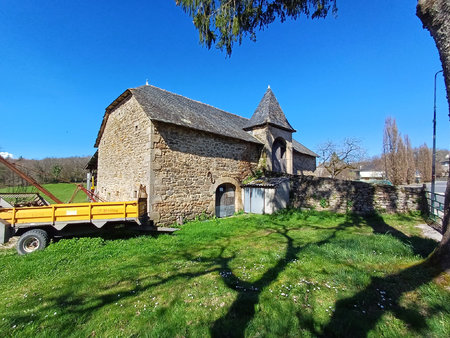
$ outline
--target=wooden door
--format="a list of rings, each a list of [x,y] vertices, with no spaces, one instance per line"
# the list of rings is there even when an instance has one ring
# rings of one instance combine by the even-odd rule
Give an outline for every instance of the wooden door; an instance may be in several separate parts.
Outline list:
[[[285,141],[279,138],[274,142],[272,150],[272,170],[276,172],[286,172],[286,145]]]
[[[216,191],[216,217],[223,217],[232,216],[235,212],[235,189],[234,185],[226,183],[219,186]]]

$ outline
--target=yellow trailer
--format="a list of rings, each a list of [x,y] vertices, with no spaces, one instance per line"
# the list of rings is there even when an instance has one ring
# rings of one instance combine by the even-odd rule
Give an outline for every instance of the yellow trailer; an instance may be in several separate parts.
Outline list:
[[[146,198],[141,198],[136,201],[116,202],[77,203],[69,204],[56,204],[48,206],[8,208],[0,209],[0,243],[6,243],[11,236],[21,235],[17,248],[19,254],[26,254],[45,247],[48,243],[50,235],[64,235],[64,229],[71,225],[71,232],[77,234],[77,229],[82,230],[81,226],[92,225],[98,230],[108,223],[126,223],[131,222],[141,226],[146,220],[147,213]]]

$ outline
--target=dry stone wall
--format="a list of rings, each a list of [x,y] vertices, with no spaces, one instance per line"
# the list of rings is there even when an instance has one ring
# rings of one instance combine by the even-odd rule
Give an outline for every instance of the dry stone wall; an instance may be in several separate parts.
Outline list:
[[[215,192],[218,185],[222,183],[233,183],[236,187],[236,193],[237,209],[242,208],[240,188],[240,182],[255,170],[260,156],[262,146],[229,138],[222,137],[199,131],[159,122],[154,122],[152,133],[152,168],[151,177],[152,187],[150,201],[151,208],[150,219],[160,225],[183,221],[194,217],[203,213],[209,216],[214,215],[215,203]]]
[[[384,185],[374,185],[364,182],[340,180],[320,177],[297,175],[291,175],[291,192],[290,201],[292,206],[298,208],[314,208],[317,210],[329,210],[339,212],[371,213],[375,212],[402,213],[413,211],[422,211],[426,212],[427,206],[423,188],[399,187]]]
[[[97,189],[101,197],[108,201],[133,200],[137,198],[140,183],[148,188],[149,183],[150,155],[150,129],[151,123],[149,119],[135,99],[131,96],[111,112],[108,118],[98,149],[98,166]]]

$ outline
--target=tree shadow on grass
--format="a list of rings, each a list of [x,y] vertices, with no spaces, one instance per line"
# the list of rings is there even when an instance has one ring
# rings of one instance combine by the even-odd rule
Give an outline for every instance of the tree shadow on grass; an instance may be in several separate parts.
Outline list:
[[[288,264],[297,258],[299,253],[311,245],[320,246],[330,242],[335,237],[337,232],[344,229],[347,225],[340,225],[333,228],[325,228],[328,230],[333,229],[332,234],[320,241],[306,244],[302,246],[294,244],[294,240],[289,234],[290,231],[301,230],[297,228],[288,228],[282,224],[273,223],[278,227],[272,230],[271,234],[276,234],[282,236],[286,242],[286,247],[284,256],[280,258],[274,266],[269,269],[257,280],[251,283],[238,278],[232,271],[229,264],[233,257],[223,258],[223,249],[218,261],[220,266],[222,279],[227,286],[238,293],[235,299],[225,315],[215,321],[210,331],[212,337],[244,337],[246,328],[255,315],[255,307],[259,302],[259,298],[263,289],[273,283],[286,268]]]
[[[187,281],[211,273],[220,271],[216,265],[214,259],[202,266],[201,271],[178,272],[166,277],[162,277],[155,275],[144,278],[138,276],[131,273],[125,278],[119,278],[113,283],[106,286],[102,289],[97,289],[89,290],[83,289],[83,292],[93,292],[97,295],[93,297],[77,291],[76,283],[74,280],[74,286],[68,291],[62,292],[58,294],[58,285],[52,288],[57,295],[40,294],[29,291],[28,299],[36,298],[36,306],[38,306],[38,311],[32,311],[30,310],[7,314],[3,314],[3,324],[7,324],[11,327],[23,328],[30,324],[35,322],[39,323],[39,331],[47,329],[51,329],[52,335],[60,335],[64,336],[73,334],[75,327],[75,323],[87,322],[97,311],[108,305],[115,305],[119,306],[123,303],[139,294],[178,279]],[[128,270],[143,268],[143,264],[138,266],[127,266]],[[188,254],[184,253],[182,255],[188,260],[196,260]],[[124,289],[123,286],[119,292],[115,287],[121,285],[130,285]],[[161,305],[160,311],[165,311]],[[55,308],[59,310],[53,313]],[[154,264],[150,261],[149,265]],[[47,321],[48,325],[44,325]]]
[[[187,272],[181,272],[177,270],[171,270],[169,275],[159,274],[143,277],[135,271],[145,269],[146,263],[150,266],[156,263],[152,260],[135,266],[131,265],[126,266],[127,271],[126,278],[122,278],[120,273],[117,279],[111,279],[109,284],[104,286],[104,289],[95,289],[93,294],[85,295],[87,289],[83,288],[81,293],[77,291],[77,281],[72,281],[73,285],[67,290],[57,291],[61,287],[56,284],[54,294],[45,294],[38,295],[33,292],[35,297],[41,297],[45,301],[37,303],[39,311],[15,312],[4,316],[4,324],[8,323],[12,326],[24,327],[34,322],[40,323],[38,327],[45,327],[44,323],[48,322],[48,325],[52,327],[52,332],[64,335],[72,333],[74,328],[70,323],[76,317],[78,322],[87,322],[99,310],[106,306],[123,303],[139,294],[173,281],[180,280],[186,283],[190,280],[213,273],[221,274],[227,285],[240,292],[242,301],[251,303],[255,301],[253,292],[247,293],[251,288],[250,284],[241,281],[240,285],[231,284],[230,280],[224,277],[223,272],[229,270],[230,262],[235,258],[235,254],[224,256],[229,245],[219,247],[220,253],[209,257],[200,257],[188,251],[175,251],[164,258],[185,261],[201,264],[197,266],[189,266]],[[295,252],[291,253],[293,239],[289,239],[290,246],[287,250],[286,260],[295,256]],[[285,267],[289,262],[281,258],[279,267]],[[55,308],[59,309],[53,316],[53,312]],[[266,273],[267,277],[274,272]],[[79,278],[87,278],[81,274]],[[240,282],[237,278],[233,282]],[[47,318],[50,311],[51,317]],[[197,246],[196,251],[201,250]]]
[[[406,309],[400,305],[400,299],[407,292],[412,291],[429,282],[440,274],[442,270],[429,266],[425,260],[424,262],[383,278],[377,277],[373,278],[371,282],[364,290],[349,298],[339,300],[336,304],[335,311],[330,321],[323,330],[323,336],[327,337],[332,336],[341,337],[345,336],[360,337],[365,337],[371,330],[375,328],[376,324],[385,313],[389,312],[405,323],[415,331],[421,334],[427,334],[427,326],[424,315],[418,311],[411,309]]]
[[[404,244],[411,248],[411,249],[415,255],[419,255],[423,258],[426,258],[435,248],[437,244],[434,240],[428,238],[424,238],[416,236],[407,236],[402,232],[386,223],[381,215],[377,213],[367,214],[369,215],[351,214],[346,215],[346,221],[342,224],[351,225],[358,227],[362,225],[366,225],[372,228],[374,234],[389,235],[399,240]],[[405,220],[412,221],[407,215]],[[402,218],[402,214],[398,216]]]
[[[337,301],[335,311],[329,323],[324,327],[322,335],[326,337],[342,337],[346,336],[359,337],[366,337],[370,331],[374,329],[379,320],[385,313],[389,312],[402,321],[413,330],[421,334],[427,334],[427,326],[426,319],[422,313],[413,309],[402,307],[400,303],[402,296],[406,293],[412,291],[429,282],[442,273],[449,266],[441,268],[430,265],[428,261],[424,260],[419,264],[409,267],[397,273],[382,277],[374,277],[365,289],[351,297]],[[410,247],[414,253],[425,258],[433,251],[437,244],[435,241],[414,236],[408,236],[387,224],[380,215],[375,214],[362,217],[357,215],[353,216],[355,222],[364,221],[373,229],[374,233],[391,235]]]
[[[55,242],[64,239],[80,238],[84,237],[91,238],[101,238],[105,240],[130,239],[135,237],[148,236],[156,237],[160,235],[170,234],[170,232],[166,232],[156,231],[156,228],[151,228],[140,226],[132,222],[113,222],[105,224],[102,228],[98,228],[91,224],[70,224],[65,227],[59,236],[54,237]]]
[[[286,247],[284,256],[258,280],[252,283],[240,280],[232,271],[229,266],[230,258],[223,258],[221,253],[218,262],[225,273],[221,275],[225,283],[229,288],[235,290],[238,294],[227,313],[216,321],[211,330],[211,336],[216,337],[244,337],[246,328],[255,315],[255,306],[259,301],[262,290],[276,280],[279,275],[284,271],[289,263],[294,259],[307,247],[313,245],[318,247],[331,242],[338,232],[350,227],[370,226],[378,234],[389,234],[411,247],[414,253],[425,257],[430,254],[436,245],[434,241],[414,236],[409,237],[389,225],[377,214],[363,216],[356,214],[347,214],[345,221],[334,227],[317,228],[329,231],[333,230],[332,234],[323,240],[307,244],[302,246],[294,245],[294,240],[288,233],[296,229],[289,229],[283,225],[274,223],[278,226],[272,233],[280,235],[286,240]],[[420,265],[417,269],[405,271],[404,275],[399,275],[392,280],[387,278],[386,283],[390,284],[401,278],[413,278],[418,282],[418,286],[430,280],[430,274],[426,273]],[[298,319],[304,328],[314,334],[321,335],[314,328],[314,320],[310,317],[306,317],[302,314],[297,314]],[[373,303],[372,286],[369,285],[367,294],[363,293],[355,299],[348,300],[354,310],[353,302],[357,300],[363,304]],[[420,314],[403,309],[397,313],[409,318],[421,327],[424,322],[423,317],[419,320]],[[326,329],[326,335],[334,335],[334,329],[339,327],[331,323]],[[347,333],[344,329],[343,334],[336,334],[339,336],[353,334],[360,331],[349,330]],[[344,319],[348,317],[347,304],[345,302],[346,310],[341,313]],[[374,279],[374,286],[380,283],[379,279]],[[341,305],[337,303],[336,315]],[[415,274],[419,274],[421,278],[414,278]],[[407,284],[414,289],[415,285]]]
[[[46,322],[45,315],[56,306],[61,309],[56,316],[61,318],[56,322],[52,322],[53,331],[60,334],[71,333],[73,328],[67,322],[74,319],[74,314],[82,322],[86,322],[102,307],[114,304],[119,301],[123,302],[139,293],[144,292],[178,279],[184,282],[212,273],[220,274],[225,285],[238,294],[225,315],[215,321],[210,330],[210,334],[215,337],[243,337],[249,322],[255,317],[255,305],[259,303],[262,290],[273,282],[302,251],[310,246],[321,246],[333,240],[338,232],[353,226],[371,225],[375,233],[388,233],[412,247],[415,253],[426,255],[433,248],[427,240],[407,236],[386,224],[380,216],[374,215],[367,217],[349,214],[345,221],[334,227],[322,228],[328,231],[332,230],[331,234],[321,240],[302,245],[296,244],[290,232],[302,230],[298,226],[287,227],[276,222],[276,217],[272,220],[273,227],[266,227],[269,236],[279,236],[285,243],[284,255],[256,281],[251,283],[241,279],[231,270],[231,263],[236,257],[235,253],[226,255],[230,243],[218,247],[219,253],[205,258],[201,256],[201,266],[185,272],[174,270],[167,276],[154,275],[140,278],[138,274],[133,274],[133,267],[127,265],[127,271],[132,272],[124,279],[118,278],[117,283],[131,285],[120,292],[120,299],[114,286],[105,286],[105,290],[96,290],[97,294],[86,301],[83,294],[78,294],[75,288],[55,296],[44,296],[45,303],[34,317],[29,313],[19,313],[7,317],[10,324],[26,324],[31,321]],[[425,318],[414,310],[402,308],[399,302],[401,295],[426,283],[439,274],[440,270],[435,270],[422,263],[387,277],[381,278],[373,278],[369,286],[354,296],[337,302],[335,313],[322,332],[317,332],[314,328],[314,319],[309,315],[302,313],[297,314],[299,322],[304,329],[315,335],[336,336],[366,336],[374,327],[385,311],[391,311],[400,319],[419,332],[423,332],[426,328]],[[177,257],[186,261],[199,262],[198,258],[189,252],[180,252],[175,250],[170,259]],[[379,291],[396,290],[391,294],[384,294]],[[135,271],[142,269],[144,265],[140,264]],[[154,261],[148,261],[147,265],[153,265]]]
[[[219,261],[221,269],[221,275],[224,282],[229,288],[237,292],[238,294],[227,313],[216,321],[211,329],[211,335],[214,337],[242,337],[249,321],[254,317],[255,311],[255,306],[259,301],[260,294],[263,288],[273,282],[286,267],[290,261],[296,258],[301,249],[300,245],[295,247],[293,238],[288,235],[289,231],[284,226],[282,231],[276,229],[274,232],[282,236],[286,239],[286,248],[284,256],[271,268],[266,271],[263,276],[253,283],[250,283],[239,278],[233,273],[229,265],[231,259],[223,257],[223,249]]]

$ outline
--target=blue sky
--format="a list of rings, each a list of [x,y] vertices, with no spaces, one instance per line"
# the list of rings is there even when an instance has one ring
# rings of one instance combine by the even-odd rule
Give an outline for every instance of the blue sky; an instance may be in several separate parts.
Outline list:
[[[389,116],[396,118],[400,131],[410,137],[414,146],[432,143],[433,86],[434,74],[441,66],[434,42],[415,15],[415,1],[398,0],[360,1],[339,0],[338,18],[330,17],[324,20],[299,20],[273,24],[267,29],[257,34],[257,42],[245,41],[234,49],[231,59],[217,49],[209,50],[201,46],[191,19],[171,0],[137,1],[94,1],[0,0],[0,116],[1,120],[0,151],[28,158],[92,155],[95,151],[93,147],[105,108],[126,89],[143,85],[147,77],[150,84],[249,118],[253,113],[269,84],[291,124],[297,131],[294,137],[312,150],[327,140],[339,141],[346,137],[360,138],[369,156],[381,154],[384,119]],[[439,75],[437,90],[437,148],[450,148],[450,127],[443,78]]]

